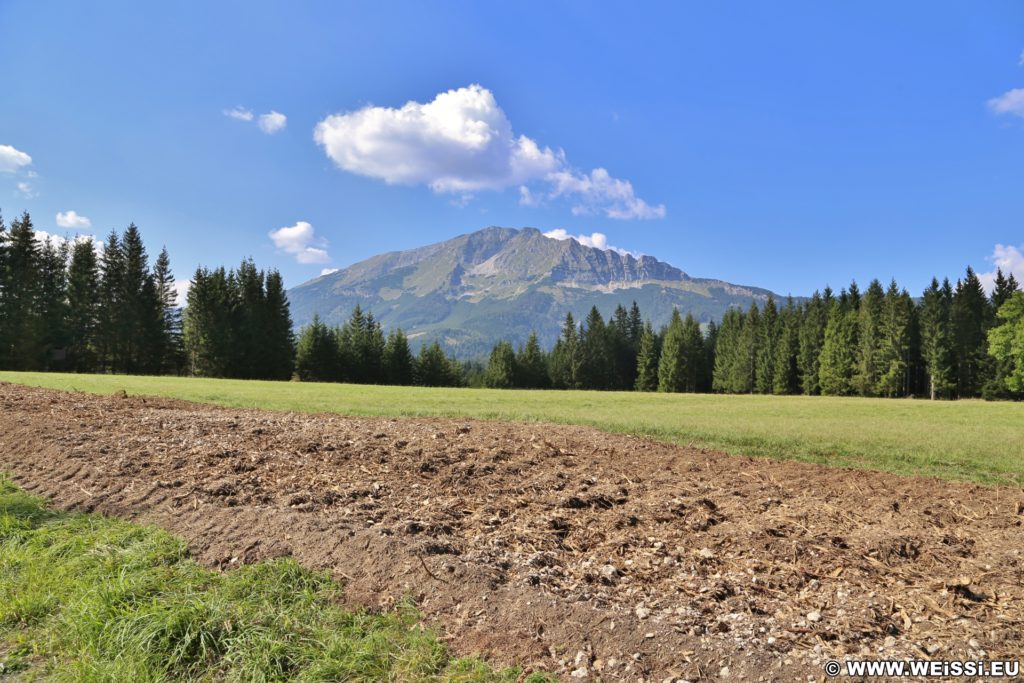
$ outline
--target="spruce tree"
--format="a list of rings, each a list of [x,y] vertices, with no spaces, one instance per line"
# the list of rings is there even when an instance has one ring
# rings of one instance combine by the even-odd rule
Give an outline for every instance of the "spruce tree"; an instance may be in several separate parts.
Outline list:
[[[744,332],[745,317],[739,309],[730,307],[725,313],[718,331],[715,352],[712,388],[714,392],[729,393],[737,393],[743,390],[742,376],[745,359],[745,353],[741,343]]]
[[[800,392],[800,381],[798,360],[800,347],[799,342],[799,337],[801,325],[800,310],[796,306],[792,297],[788,297],[786,306],[782,310],[779,317],[779,337],[774,360],[772,394],[795,394]]]
[[[145,370],[150,352],[146,345],[148,338],[147,325],[153,310],[153,291],[146,292],[149,275],[147,254],[139,229],[134,224],[130,224],[121,238],[121,246],[123,270],[120,285],[118,309],[114,313],[116,335],[120,352],[119,365],[124,372],[137,373]]]
[[[909,389],[909,380],[913,302],[905,291],[900,291],[894,279],[885,294],[881,318],[878,325],[879,341],[875,358],[877,376],[873,394],[892,397],[906,394]]]
[[[7,316],[6,299],[8,288],[8,240],[7,229],[1,212],[0,215],[0,369],[7,369],[9,365],[8,354],[10,350],[10,345],[8,340],[9,332]]]
[[[934,277],[929,287],[924,291],[921,304],[920,318],[921,354],[927,378],[928,392],[932,400],[941,397],[948,397],[955,386],[953,347],[950,314],[952,302],[952,289],[947,278],[942,287]]]
[[[496,344],[492,350],[485,373],[484,382],[488,388],[506,389],[515,387],[518,374],[518,370],[515,353],[511,343],[507,341],[501,341]]]
[[[643,326],[640,338],[637,366],[637,378],[634,386],[637,391],[650,392],[658,390],[659,382],[660,350],[660,340],[648,320]]]
[[[826,287],[824,296],[815,291],[810,300],[805,304],[800,327],[798,363],[802,392],[807,395],[817,395],[821,393],[820,384],[820,361],[829,314],[832,304],[832,290]]]
[[[578,331],[571,313],[567,313],[562,329],[562,333],[549,357],[550,375],[553,387],[560,389],[580,389],[580,376],[581,356]]]
[[[672,316],[664,334],[658,368],[658,392],[683,392],[686,386],[687,362],[685,355],[684,326],[682,318],[677,308],[673,308]]]
[[[609,342],[609,332],[597,307],[593,306],[588,314],[580,336],[580,372],[579,379],[581,388],[585,389],[600,390],[609,388],[612,380],[611,366],[613,358]]]
[[[982,396],[989,400],[1016,398],[1010,390],[1006,379],[1014,372],[1012,358],[1004,356],[1000,358],[990,352],[993,358],[991,372],[982,390]],[[1018,284],[1013,274],[1005,276],[1000,268],[997,268],[993,291],[990,298],[991,310],[997,313],[989,333],[991,340],[992,330],[1006,323],[998,316],[998,311],[1011,298],[1018,288]]]
[[[856,392],[862,396],[874,396],[882,369],[878,358],[879,348],[882,343],[881,323],[886,294],[879,280],[873,279],[869,285],[860,307],[858,317],[858,336],[857,365],[854,383]]]
[[[154,357],[151,362],[152,371],[158,374],[179,374],[182,368],[184,352],[183,347],[181,313],[177,303],[177,293],[176,284],[171,268],[169,255],[165,246],[156,259],[152,274],[154,298],[151,316],[153,321],[152,338],[150,345]],[[265,334],[263,329],[253,331],[262,339]]]
[[[41,292],[40,271],[41,256],[30,215],[26,212],[11,222],[5,255],[6,271],[3,295],[3,307],[5,319],[4,348],[0,355],[6,358],[7,367],[14,370],[41,370],[40,346],[43,333],[39,310]]]
[[[67,370],[68,327],[67,276],[68,246],[66,240],[57,245],[48,237],[42,244],[39,253],[39,280],[40,284],[38,317],[40,328],[38,342],[38,366],[47,370]]]
[[[859,295],[852,296],[844,289],[839,298],[831,303],[819,365],[819,385],[822,394],[843,396],[855,393],[855,376],[857,364],[856,354],[858,346],[857,334],[858,330],[858,311],[854,304],[859,301]]]
[[[393,385],[411,385],[414,379],[413,375],[415,360],[410,350],[407,338],[400,328],[391,331],[387,338],[383,355],[383,364],[386,383]]]
[[[776,359],[781,334],[779,317],[776,304],[773,297],[769,296],[765,304],[760,319],[757,334],[757,357],[756,361],[754,389],[757,393],[768,394],[772,393],[774,388],[774,375]]]
[[[757,305],[754,301],[748,310],[739,338],[732,374],[733,392],[738,393],[751,393],[755,392],[756,373],[758,361],[760,334],[760,313]]]
[[[987,345],[987,333],[993,318],[990,304],[979,279],[972,269],[968,266],[965,279],[958,281],[953,298],[951,317],[953,328],[954,354],[956,363],[958,397],[979,397],[982,388],[987,380],[990,367]]]
[[[275,268],[266,273],[265,286],[265,307],[264,350],[263,355],[266,366],[263,375],[269,379],[288,380],[292,377],[295,355],[295,341],[289,304],[281,275]]]
[[[99,306],[99,264],[94,242],[90,239],[81,239],[74,241],[68,273],[68,335],[69,339],[68,354],[69,367],[76,372],[92,372],[96,370],[96,329],[98,324]]]
[[[435,341],[428,345],[422,346],[416,363],[415,370],[416,384],[423,386],[433,387],[450,386],[459,386],[461,382],[461,373],[458,364],[446,356],[439,343]]]
[[[101,368],[108,372],[117,372],[123,369],[118,365],[121,355],[118,325],[121,316],[122,284],[124,269],[123,253],[118,233],[112,230],[106,239],[100,264],[101,280],[99,295],[99,310],[97,330],[97,353]]]
[[[318,315],[314,315],[312,322],[300,330],[296,348],[295,371],[300,380],[320,382],[336,381],[340,372],[339,350],[335,333],[322,322]]]
[[[547,360],[543,351],[540,346],[536,333],[531,332],[525,345],[520,348],[516,355],[516,364],[518,375],[516,385],[525,388],[540,389],[550,387],[547,366]]]

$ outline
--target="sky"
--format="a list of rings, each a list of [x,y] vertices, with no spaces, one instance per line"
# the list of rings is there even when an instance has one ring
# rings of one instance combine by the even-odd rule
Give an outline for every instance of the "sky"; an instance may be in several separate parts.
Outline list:
[[[29,210],[37,229],[54,235],[105,234],[137,223],[152,254],[167,246],[176,276],[184,282],[198,265],[232,265],[249,256],[263,268],[279,268],[289,287],[381,252],[420,246],[493,225],[536,228],[597,246],[651,255],[697,275],[804,296],[824,286],[893,278],[916,294],[936,275],[957,278],[969,264],[982,274],[1000,265],[1024,279],[1024,6],[1015,0],[970,3],[945,1],[604,3],[598,2],[257,2],[91,3],[0,0],[0,206],[6,221]]]

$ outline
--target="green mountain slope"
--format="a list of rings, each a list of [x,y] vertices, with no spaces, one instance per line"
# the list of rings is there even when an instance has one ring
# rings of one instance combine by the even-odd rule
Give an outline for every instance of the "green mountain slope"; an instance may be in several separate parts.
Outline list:
[[[414,343],[438,339],[457,356],[465,358],[487,353],[497,339],[509,339],[518,344],[536,330],[543,345],[553,345],[567,311],[580,321],[594,304],[608,317],[619,303],[628,307],[634,299],[657,327],[667,322],[674,306],[704,322],[718,320],[729,306],[747,307],[752,300],[763,301],[772,293],[767,290],[730,284],[719,280],[693,278],[677,268],[649,256],[640,257],[589,247],[572,240],[554,240],[535,229],[489,228],[416,249],[379,255],[288,290],[295,325],[307,324],[317,312],[329,325],[342,323],[356,304],[373,311],[386,329],[401,327]]]

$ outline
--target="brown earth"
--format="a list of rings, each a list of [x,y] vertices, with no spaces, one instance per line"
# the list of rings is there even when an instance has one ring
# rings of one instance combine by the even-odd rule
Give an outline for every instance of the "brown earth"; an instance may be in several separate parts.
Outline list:
[[[187,539],[196,558],[223,569],[269,557],[291,555],[309,567],[329,569],[344,583],[349,604],[377,609],[409,596],[459,653],[481,653],[494,662],[556,672],[566,679],[657,680],[673,679],[820,680],[823,662],[842,656],[951,659],[1014,658],[1024,651],[1024,566],[1021,559],[1024,494],[1018,490],[734,457],[575,427],[462,420],[358,418],[219,408],[163,399],[91,396],[0,384],[0,465],[20,486],[66,509],[97,511],[157,524]]]

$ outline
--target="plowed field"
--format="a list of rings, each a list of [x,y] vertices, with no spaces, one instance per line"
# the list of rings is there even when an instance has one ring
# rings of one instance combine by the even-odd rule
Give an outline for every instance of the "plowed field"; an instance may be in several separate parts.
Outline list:
[[[458,651],[482,653],[496,662],[552,671],[570,679],[599,675],[605,680],[717,677],[753,680],[819,679],[823,662],[844,657],[965,659],[1014,658],[1024,649],[1024,495],[1019,488],[993,487],[727,456],[579,427],[440,419],[356,418],[221,408],[164,399],[92,396],[0,384],[0,467],[26,490],[48,497],[60,508],[96,511],[157,524],[187,539],[198,560],[223,568],[289,554],[308,566],[330,569],[344,585],[348,603],[378,609],[409,596]]]

